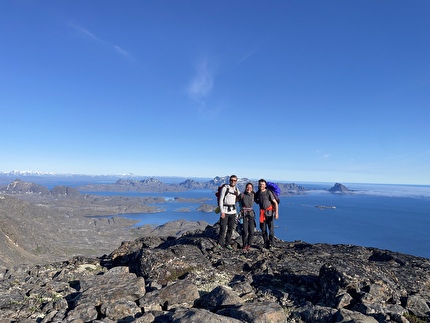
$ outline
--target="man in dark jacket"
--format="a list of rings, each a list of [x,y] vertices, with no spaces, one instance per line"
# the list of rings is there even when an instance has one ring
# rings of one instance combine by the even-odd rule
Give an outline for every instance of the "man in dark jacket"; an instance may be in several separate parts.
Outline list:
[[[266,189],[266,182],[264,179],[260,179],[258,183],[259,183],[259,188],[255,195],[255,202],[259,205],[260,211],[260,228],[261,230],[265,248],[270,249],[274,244],[274,219],[278,219],[278,204],[275,197],[271,191]]]

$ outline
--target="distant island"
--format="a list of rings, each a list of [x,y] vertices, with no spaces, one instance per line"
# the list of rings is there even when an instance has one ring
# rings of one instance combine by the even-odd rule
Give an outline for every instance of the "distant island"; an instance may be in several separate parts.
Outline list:
[[[319,205],[315,205],[316,208],[323,209],[336,209],[336,206],[331,206]]]
[[[153,177],[144,180],[122,179],[118,179],[115,183],[101,184],[90,184],[77,187],[78,191],[104,191],[125,192],[129,191],[146,192],[177,192],[196,189],[203,189],[216,190],[221,185],[228,182],[230,176],[225,176],[221,177],[217,176],[213,179],[208,181],[196,181],[191,179],[187,179],[177,184],[173,183],[164,183],[158,179]],[[286,196],[300,194],[309,190],[305,188],[306,187],[293,183],[277,183],[281,190],[281,196]],[[257,181],[253,181],[247,178],[239,178],[237,184],[240,190],[243,191],[246,183],[250,182],[254,184],[254,187],[257,187]]]
[[[329,192],[336,193],[350,193],[353,191],[351,190],[350,190],[345,186],[344,185],[339,183],[335,183],[335,185],[328,190]]]

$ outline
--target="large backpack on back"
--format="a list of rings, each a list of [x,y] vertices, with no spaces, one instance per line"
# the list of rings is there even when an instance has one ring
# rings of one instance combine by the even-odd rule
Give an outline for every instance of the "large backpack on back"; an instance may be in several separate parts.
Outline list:
[[[279,196],[281,192],[281,191],[278,185],[272,182],[267,182],[266,185],[266,189],[272,192],[274,197],[275,197],[277,203],[280,204],[280,200]]]
[[[219,201],[222,189],[225,186],[229,184],[224,184],[220,186],[219,186],[216,193],[215,194],[217,200],[217,204],[219,205]],[[237,202],[238,195],[238,191],[237,187],[234,187],[234,194],[237,195],[236,196],[236,200]],[[226,193],[226,196],[228,193],[229,195],[229,189]],[[233,194],[233,193],[230,193],[231,194]]]
[[[224,185],[220,185],[218,188],[217,192],[215,193],[217,204],[218,205],[219,205],[219,201],[221,193],[222,188],[226,185],[228,184],[222,184]]]

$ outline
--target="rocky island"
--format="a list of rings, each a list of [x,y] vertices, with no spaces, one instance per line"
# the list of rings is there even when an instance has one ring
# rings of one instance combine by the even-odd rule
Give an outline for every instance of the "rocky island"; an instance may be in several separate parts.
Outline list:
[[[352,191],[348,189],[345,185],[339,183],[335,183],[335,185],[328,190],[329,192],[334,193],[341,193],[345,194],[347,193],[351,193]]]
[[[336,209],[336,206],[332,206],[328,205],[329,206],[325,205],[315,205],[315,207],[323,210],[326,209]]]

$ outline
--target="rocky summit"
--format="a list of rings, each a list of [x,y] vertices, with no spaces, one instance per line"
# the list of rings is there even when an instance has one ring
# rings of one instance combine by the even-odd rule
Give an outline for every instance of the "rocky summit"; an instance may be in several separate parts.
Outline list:
[[[123,243],[108,255],[97,258],[75,257],[67,261],[52,263],[45,265],[19,265],[2,272],[0,291],[0,322],[364,322],[430,322],[430,260],[384,250],[347,245],[310,244],[299,241],[292,242],[278,241],[271,250],[261,248],[262,240],[260,233],[256,233],[255,243],[249,251],[242,250],[239,243],[242,238],[235,232],[233,250],[217,248],[216,244],[219,227],[215,224],[204,229],[186,232],[179,236],[147,236]]]

